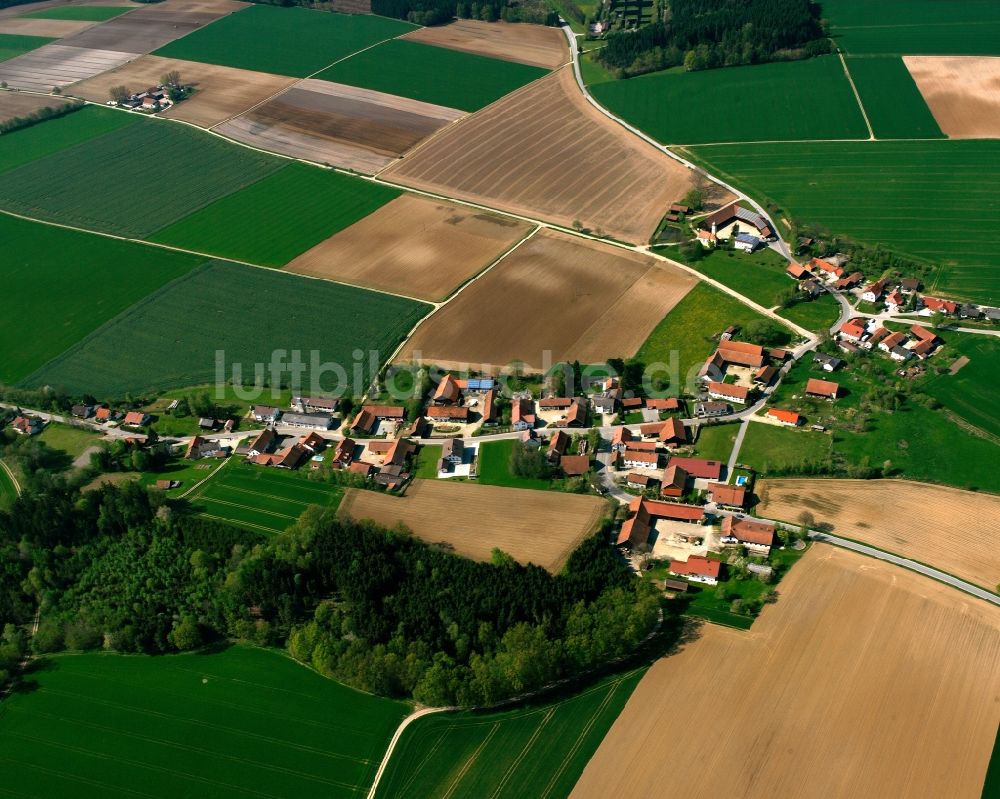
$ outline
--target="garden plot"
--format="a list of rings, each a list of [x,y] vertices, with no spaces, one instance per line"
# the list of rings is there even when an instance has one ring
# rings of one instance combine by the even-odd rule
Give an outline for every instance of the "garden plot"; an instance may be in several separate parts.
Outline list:
[[[137,57],[140,53],[100,49],[89,49],[58,43],[51,43],[0,64],[0,81],[5,81],[10,88],[40,92],[50,92],[54,86],[62,88],[119,66]]]
[[[951,138],[1000,138],[1000,57],[905,56],[903,60],[942,131]]]
[[[275,152],[320,163],[328,163],[369,173],[377,172],[443,126],[464,116],[464,112],[383,93],[310,78],[302,82],[268,102],[218,127],[216,131],[238,141]]]

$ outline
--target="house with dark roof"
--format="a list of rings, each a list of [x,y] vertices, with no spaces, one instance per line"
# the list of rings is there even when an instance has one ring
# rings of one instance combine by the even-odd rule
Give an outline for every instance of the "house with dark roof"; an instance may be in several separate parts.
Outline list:
[[[250,413],[251,417],[257,422],[270,424],[276,422],[282,416],[282,411],[276,407],[260,404],[251,406]]]
[[[330,430],[333,426],[333,417],[326,413],[305,413],[289,412],[283,414],[282,420],[282,424],[297,427],[318,430]]]
[[[695,405],[695,416],[699,418],[712,418],[726,415],[732,412],[732,408],[728,403],[724,402],[707,401],[705,402],[697,402]]]
[[[20,414],[15,417],[11,423],[11,427],[17,435],[21,435],[30,436],[38,434],[44,429],[45,423],[41,418]]]
[[[820,352],[814,352],[812,358],[813,362],[818,364],[824,371],[832,372],[842,366],[845,361],[835,356]]]

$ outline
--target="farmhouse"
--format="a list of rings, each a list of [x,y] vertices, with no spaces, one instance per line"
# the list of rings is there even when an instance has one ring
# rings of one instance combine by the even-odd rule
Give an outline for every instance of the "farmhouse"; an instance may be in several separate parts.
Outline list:
[[[690,581],[711,585],[716,585],[719,579],[722,565],[719,561],[696,555],[690,555],[687,562],[672,560],[669,567],[670,574],[677,576],[684,577]]]
[[[766,387],[773,381],[778,371],[776,367],[772,365],[766,365],[768,366],[761,367],[754,375],[752,379],[754,383]]]
[[[748,387],[714,381],[710,381],[707,385],[708,394],[714,399],[729,400],[743,405],[747,402],[750,392]]]
[[[152,417],[147,413],[140,411],[131,411],[126,414],[122,423],[123,426],[134,427],[142,427],[148,425],[150,422]]]
[[[670,465],[680,466],[692,477],[696,479],[705,479],[718,481],[721,475],[722,465],[719,461],[688,457],[679,457],[673,456],[670,460]]]
[[[661,482],[661,495],[675,498],[683,496],[689,476],[688,472],[680,466],[675,464],[671,464],[664,470]]]
[[[838,384],[833,382],[811,378],[807,382],[805,391],[808,396],[819,397],[832,400],[836,400],[839,394],[840,388]]]
[[[371,464],[360,461],[351,463],[347,470],[351,473],[360,474],[367,479],[371,478],[374,468]]]
[[[660,411],[675,412],[683,410],[682,401],[674,396],[669,398],[651,398],[646,400],[645,404],[647,408]]]
[[[708,402],[697,402],[695,405],[695,415],[700,418],[711,418],[723,416],[731,413],[732,409],[728,403],[722,402],[706,401]]]
[[[93,406],[84,404],[72,405],[71,412],[72,416],[77,418],[86,419],[93,415],[94,411]]]
[[[611,448],[613,452],[620,452],[625,450],[627,446],[633,439],[633,435],[630,429],[624,426],[616,427],[612,436],[611,443]]]
[[[812,362],[819,364],[822,369],[829,372],[833,372],[843,365],[844,361],[838,357],[819,352],[813,354]]]
[[[905,335],[901,332],[897,331],[891,333],[885,337],[882,341],[878,343],[878,348],[884,352],[889,353],[896,347],[901,346],[906,340]]]
[[[900,281],[900,287],[904,293],[912,293],[918,291],[921,287],[921,283],[919,279],[915,278],[905,278]]]
[[[721,542],[725,544],[740,544],[746,547],[749,552],[765,556],[769,554],[775,536],[775,528],[773,524],[747,519],[740,519],[730,516],[724,519],[721,528],[722,535]]]
[[[276,422],[282,416],[282,411],[276,407],[264,405],[252,405],[250,412],[251,417],[257,422],[270,424]]]
[[[627,468],[657,468],[659,459],[658,453],[654,452],[629,449],[622,454],[621,458],[623,466]]]
[[[961,306],[959,310],[959,316],[964,319],[982,319],[985,313],[977,306],[970,303],[966,303]]]
[[[767,411],[767,417],[777,420],[781,425],[796,427],[801,424],[802,420],[801,415],[792,411],[772,408]]]
[[[812,277],[812,273],[802,265],[794,262],[791,262],[785,272],[792,278],[796,280],[807,280]]]
[[[432,404],[437,405],[452,405],[461,402],[461,390],[457,379],[452,374],[446,374],[437,385],[431,399]]]
[[[746,490],[745,486],[740,486],[717,483],[709,483],[708,488],[713,502],[718,506],[738,508],[744,508],[746,501]]]
[[[902,362],[903,362],[915,356],[912,350],[900,345],[892,347],[889,353],[891,359]]]
[[[512,412],[511,417],[513,430],[518,431],[534,428],[537,422],[537,418],[535,412],[534,404],[530,397],[525,398],[515,398],[512,403]]]
[[[922,298],[923,307],[930,313],[940,313],[948,315],[954,315],[958,309],[957,303],[951,301],[943,300],[927,296]]]
[[[387,420],[394,421],[402,421],[405,416],[405,409],[401,406],[375,405],[364,405],[355,418],[352,427],[356,430],[369,434],[373,433],[377,428],[380,422]]]
[[[577,397],[572,399],[567,410],[566,416],[552,424],[556,427],[583,427],[586,421],[587,411],[587,404],[584,398]]]
[[[481,420],[484,425],[492,425],[496,423],[496,401],[497,393],[495,389],[491,388],[484,392],[483,391],[481,409]]]
[[[570,438],[565,432],[558,430],[552,436],[549,442],[546,455],[549,461],[554,463],[558,462],[565,453],[570,443]]]
[[[658,447],[658,441],[630,441],[625,444],[624,449],[626,451],[634,451],[655,452]]]
[[[425,438],[431,431],[432,427],[428,420],[422,416],[418,416],[415,420],[404,428],[401,432],[401,437],[408,438]]]
[[[674,448],[686,444],[688,441],[687,431],[681,420],[676,417],[671,417],[664,421],[658,437],[658,440],[669,448]]]
[[[331,398],[299,396],[294,396],[291,401],[291,407],[301,413],[323,413],[332,414],[336,409],[337,400]]]
[[[617,544],[633,547],[649,543],[650,535],[657,519],[664,519],[695,524],[701,524],[704,520],[704,510],[699,506],[649,500],[643,497],[635,497],[629,505],[629,509],[633,516],[624,522],[617,538]]]
[[[835,281],[833,285],[834,288],[841,291],[850,289],[858,285],[864,279],[864,275],[860,271],[855,271]]]
[[[838,279],[843,276],[845,270],[841,267],[823,259],[817,258],[813,258],[810,262],[810,269],[815,274],[821,274],[828,280]]]
[[[738,233],[735,238],[734,248],[747,253],[752,253],[761,243],[761,239],[750,234],[744,233]]]
[[[117,414],[108,407],[100,407],[96,409],[95,416],[95,420],[98,422],[107,422],[116,418]]]
[[[593,396],[591,400],[595,412],[606,415],[614,413],[619,403],[621,393],[621,389],[613,389]]]
[[[860,297],[867,302],[875,302],[883,296],[888,281],[885,277],[866,286]]]
[[[897,312],[903,308],[907,301],[902,292],[895,288],[885,299],[885,307],[891,312]]]
[[[547,411],[568,409],[571,405],[573,400],[567,397],[548,397],[539,399],[538,406],[539,410]]]
[[[326,447],[327,441],[316,432],[312,432],[303,436],[298,443],[310,452],[316,454],[322,452]]]
[[[809,279],[800,283],[799,287],[801,291],[805,292],[810,298],[814,299],[823,293],[823,289],[818,281],[814,279]]]
[[[717,237],[715,233],[709,230],[699,229],[697,232],[698,241],[706,248],[713,248],[717,243]]]
[[[352,438],[343,438],[337,445],[332,455],[331,464],[333,468],[344,469],[351,467],[356,443]]]
[[[586,455],[565,455],[560,460],[560,467],[566,476],[581,476],[586,474],[590,469],[590,458]]]
[[[462,406],[443,405],[439,406],[431,405],[426,408],[425,416],[433,422],[440,422],[467,423],[469,419],[469,408]]]
[[[631,488],[641,490],[647,490],[656,488],[660,482],[656,477],[636,472],[630,472],[626,478],[626,485]]]
[[[864,349],[871,350],[883,340],[890,335],[890,331],[884,327],[878,327],[861,345]]]
[[[330,430],[333,426],[333,418],[329,414],[323,413],[302,413],[291,412],[283,414],[282,423],[294,427],[322,430]]]
[[[438,472],[447,472],[452,471],[454,467],[462,464],[464,457],[464,441],[460,438],[449,438],[442,444],[442,456],[437,465]]]
[[[838,336],[843,339],[857,343],[861,341],[867,334],[864,318],[855,318],[844,323],[840,328],[838,332]]]
[[[25,415],[17,415],[11,423],[11,428],[19,435],[31,436],[40,433],[44,427],[44,422],[42,419]]]
[[[773,236],[773,232],[769,222],[758,214],[734,203],[705,218],[703,224],[720,238],[729,238],[734,227],[738,227],[740,222],[746,223],[756,230],[759,237],[766,240]]]
[[[272,452],[276,446],[278,441],[278,436],[272,428],[266,428],[258,433],[254,439],[245,447],[239,448],[238,454],[254,457],[260,454],[265,453]]]

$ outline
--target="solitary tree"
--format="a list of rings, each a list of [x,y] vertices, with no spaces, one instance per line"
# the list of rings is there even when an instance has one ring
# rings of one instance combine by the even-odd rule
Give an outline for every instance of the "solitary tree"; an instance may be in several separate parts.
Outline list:
[[[161,78],[161,84],[168,87],[175,88],[181,87],[181,77],[179,71],[175,70],[172,70],[165,73]]]

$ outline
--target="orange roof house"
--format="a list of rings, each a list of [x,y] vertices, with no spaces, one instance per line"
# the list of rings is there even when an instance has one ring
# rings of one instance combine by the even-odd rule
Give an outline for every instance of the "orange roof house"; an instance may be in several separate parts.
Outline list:
[[[719,483],[710,483],[708,488],[711,493],[713,501],[718,505],[741,508],[745,506],[746,500],[746,487]]]
[[[739,519],[731,516],[724,519],[721,528],[723,543],[740,543],[755,551],[768,551],[773,544],[775,533],[775,526],[770,523],[747,519]]]
[[[750,391],[747,387],[715,381],[710,381],[707,385],[709,395],[715,398],[726,399],[743,404],[747,401]]]
[[[703,507],[650,500],[643,497],[635,497],[629,506],[632,516],[624,522],[617,538],[617,544],[635,546],[647,543],[656,519],[666,519],[691,523],[701,523],[705,520]]]
[[[674,447],[680,445],[686,444],[688,440],[687,432],[685,427],[680,419],[676,417],[671,417],[664,421],[662,428],[659,433],[658,440],[669,447]]]
[[[686,577],[692,580],[709,584],[716,584],[721,573],[722,562],[697,555],[691,555],[686,562],[674,560],[670,563],[669,570],[671,574]]]
[[[813,378],[809,378],[806,387],[806,394],[810,396],[821,397],[831,399],[836,399],[839,394],[840,388],[838,384],[831,381],[827,381]]]
[[[801,423],[802,417],[794,411],[772,408],[767,411],[767,416],[776,420],[784,425],[793,426],[797,426]]]
[[[722,464],[718,461],[687,457],[677,457],[675,456],[670,458],[670,465],[677,465],[686,470],[690,476],[696,479],[701,479],[718,480],[721,475]]]
[[[566,476],[579,476],[584,475],[590,470],[590,458],[586,455],[565,455],[560,460],[560,467]]]
[[[686,470],[675,464],[671,464],[664,470],[663,477],[661,481],[661,495],[671,497],[680,497],[683,495],[687,482],[689,476]]]
[[[452,374],[446,374],[437,385],[431,399],[434,404],[452,404],[458,402],[461,397],[461,391],[457,380]]]

